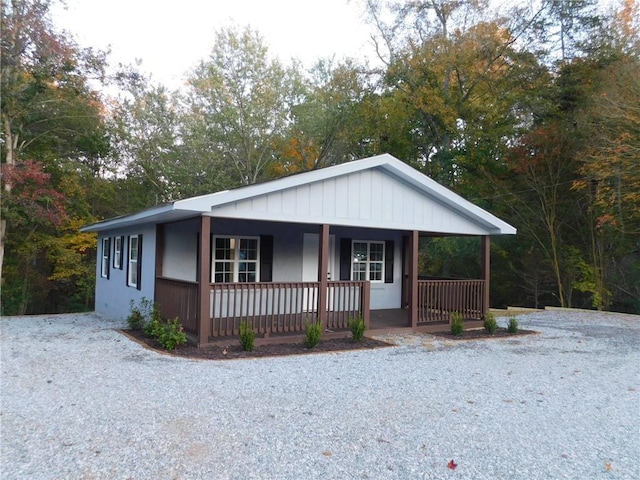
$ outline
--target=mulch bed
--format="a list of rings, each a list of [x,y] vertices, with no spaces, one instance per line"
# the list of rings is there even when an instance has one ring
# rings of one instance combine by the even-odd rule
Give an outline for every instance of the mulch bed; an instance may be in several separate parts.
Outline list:
[[[227,347],[213,346],[199,348],[193,345],[180,346],[174,352],[168,352],[162,348],[156,340],[146,337],[141,331],[122,330],[124,334],[143,345],[166,354],[197,359],[221,360],[296,355],[312,354],[317,353],[382,348],[392,346],[388,343],[364,337],[361,342],[354,342],[352,338],[329,339],[323,340],[313,349],[306,348],[302,342],[296,343],[271,344],[256,346],[253,352],[243,351],[239,343]]]
[[[382,348],[392,346],[391,344],[365,337],[361,342],[354,342],[352,338],[346,338],[322,340],[317,346],[312,349],[306,348],[302,342],[295,343],[272,344],[256,346],[253,352],[244,351],[238,343],[227,347],[214,346],[198,348],[194,345],[179,346],[174,352],[165,351],[156,340],[145,336],[143,332],[128,330],[121,331],[130,338],[146,347],[156,350],[162,353],[180,357],[208,360],[222,360],[311,354],[316,353]],[[499,328],[494,334],[488,334],[482,329],[465,331],[459,336],[454,335],[447,331],[432,333],[437,338],[457,341],[514,337],[539,333],[534,331],[521,329],[516,333],[509,333],[506,328]]]
[[[454,335],[449,331],[445,331],[433,333],[433,335],[439,338],[444,338],[452,340],[466,340],[489,339],[496,338],[515,337],[525,335],[537,334],[537,331],[518,329],[517,333],[511,333],[505,328],[500,327],[492,334],[487,333],[482,329],[466,330],[460,335]]]

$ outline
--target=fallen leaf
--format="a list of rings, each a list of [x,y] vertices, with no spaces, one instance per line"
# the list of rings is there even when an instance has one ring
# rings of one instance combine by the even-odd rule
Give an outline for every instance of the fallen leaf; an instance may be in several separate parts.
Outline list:
[[[612,470],[612,466],[611,463],[607,462],[604,465],[604,467],[606,471],[610,471]]]
[[[457,466],[453,459],[448,462],[447,467],[452,470],[455,470]]]
[[[329,456],[333,455],[332,454],[332,452],[330,451],[325,451],[321,453],[323,454],[323,455],[328,457]]]

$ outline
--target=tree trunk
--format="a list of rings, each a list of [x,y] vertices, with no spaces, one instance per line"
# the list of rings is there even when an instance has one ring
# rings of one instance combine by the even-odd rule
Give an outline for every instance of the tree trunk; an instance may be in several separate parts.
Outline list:
[[[5,134],[5,153],[6,165],[15,165],[15,156],[14,154],[18,139],[17,135],[14,136],[11,129],[11,122],[9,117],[3,113],[2,118]],[[5,242],[7,230],[7,223],[5,219],[1,219],[0,222],[0,286],[2,285],[3,279],[3,266],[5,246]],[[6,194],[10,193],[12,187],[10,183],[5,181],[4,190]]]
[[[5,246],[5,241],[6,225],[7,223],[5,219],[1,219],[0,222],[0,285],[2,285],[2,281],[3,277],[2,276],[4,256]]]

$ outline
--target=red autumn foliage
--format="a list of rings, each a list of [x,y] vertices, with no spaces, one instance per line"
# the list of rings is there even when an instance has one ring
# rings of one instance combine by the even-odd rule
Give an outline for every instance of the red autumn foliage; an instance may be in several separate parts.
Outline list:
[[[453,459],[448,462],[447,467],[452,470],[455,470],[458,465],[455,463]]]
[[[30,160],[14,165],[3,164],[1,169],[2,183],[4,188],[3,197],[3,212],[12,222],[28,224],[36,224],[51,225],[57,227],[61,226],[67,219],[67,214],[65,208],[66,197],[51,186],[51,175],[45,172],[43,164]]]

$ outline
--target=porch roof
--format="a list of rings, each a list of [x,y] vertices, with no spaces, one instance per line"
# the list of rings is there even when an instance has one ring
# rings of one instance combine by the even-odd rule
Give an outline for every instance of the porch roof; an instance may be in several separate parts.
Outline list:
[[[84,226],[81,231],[96,232],[146,223],[160,223],[204,215],[218,217],[301,223],[338,225],[401,230],[415,230],[441,234],[478,235],[516,234],[515,228],[390,155],[385,154],[321,169],[302,173],[258,184],[185,199],[154,207],[129,215],[109,219]]]

